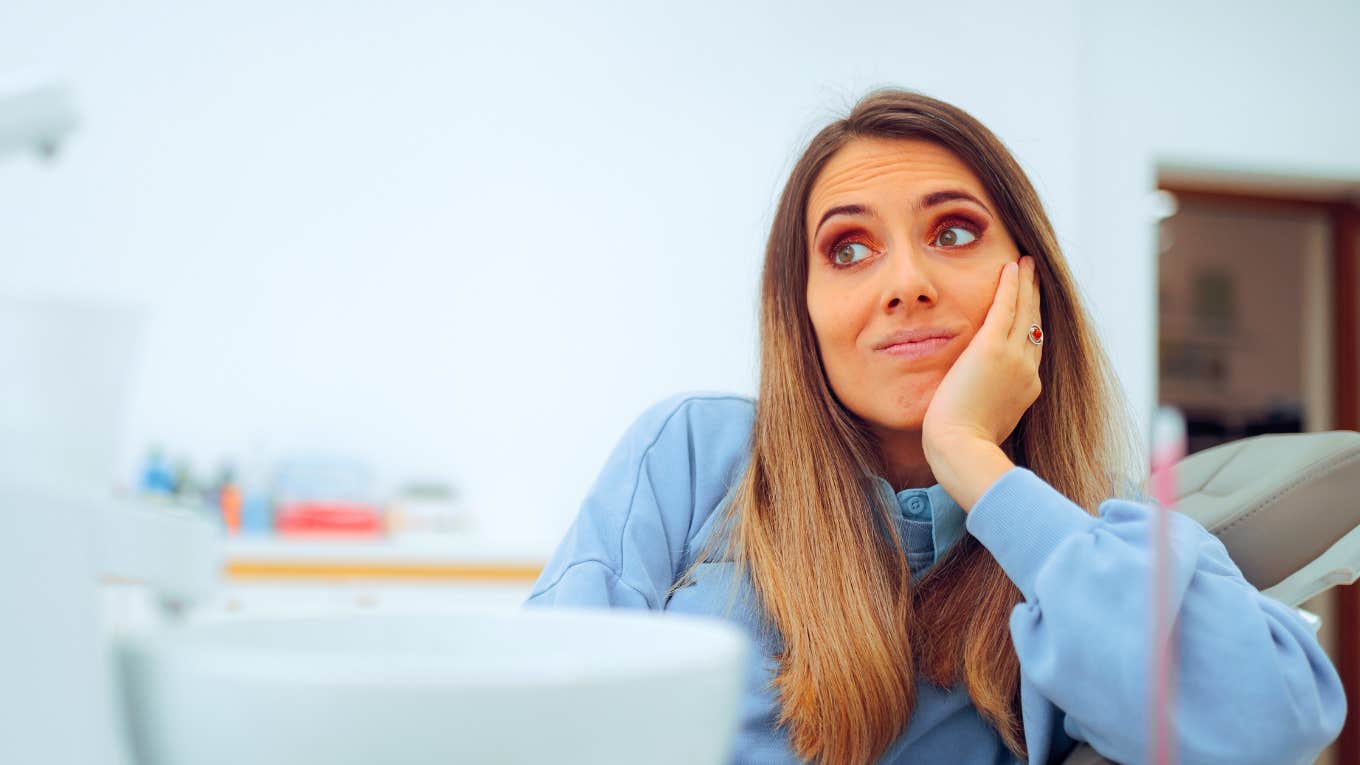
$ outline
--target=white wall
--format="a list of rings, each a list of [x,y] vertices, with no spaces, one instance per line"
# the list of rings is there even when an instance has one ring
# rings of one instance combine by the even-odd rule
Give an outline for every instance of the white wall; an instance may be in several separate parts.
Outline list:
[[[56,165],[10,162],[0,168],[0,282],[13,293],[111,297],[146,304],[153,316],[129,414],[124,463],[129,472],[151,439],[186,450],[202,468],[261,443],[272,453],[319,446],[368,455],[390,479],[450,475],[489,523],[522,528],[551,541],[561,533],[622,429],[647,403],[684,389],[755,391],[757,270],[773,202],[801,143],[872,85],[895,84],[920,89],[970,109],[1008,142],[1031,173],[1065,242],[1074,230],[1078,198],[1075,12],[1069,0],[1054,0],[1037,8],[973,2],[949,7],[868,2],[848,13],[841,6],[539,3],[529,12],[489,4],[354,4],[25,2],[7,10],[0,31],[0,71],[21,67],[67,75],[77,90],[85,123]]]

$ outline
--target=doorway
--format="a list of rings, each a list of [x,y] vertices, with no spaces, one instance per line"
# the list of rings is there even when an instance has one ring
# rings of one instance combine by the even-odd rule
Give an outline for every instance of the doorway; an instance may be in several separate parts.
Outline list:
[[[1157,177],[1165,216],[1158,225],[1158,401],[1180,408],[1186,417],[1188,451],[1192,453],[1228,441],[1268,433],[1360,430],[1360,372],[1357,361],[1360,225],[1360,183],[1225,173],[1181,168],[1162,168]],[[1337,587],[1302,605],[1324,619],[1319,639],[1340,672],[1349,702],[1347,722],[1339,739],[1318,759],[1318,763],[1360,762],[1360,585]]]

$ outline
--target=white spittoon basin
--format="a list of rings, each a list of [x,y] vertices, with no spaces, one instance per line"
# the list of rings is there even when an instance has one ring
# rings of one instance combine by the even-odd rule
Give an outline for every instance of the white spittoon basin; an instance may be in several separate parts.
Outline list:
[[[524,610],[517,612],[342,615],[191,624],[119,638],[116,651],[129,744],[137,765],[226,764],[279,765],[445,765],[449,763],[637,763],[698,765],[727,762],[734,741],[749,641],[738,628],[716,620],[656,613],[591,609]]]

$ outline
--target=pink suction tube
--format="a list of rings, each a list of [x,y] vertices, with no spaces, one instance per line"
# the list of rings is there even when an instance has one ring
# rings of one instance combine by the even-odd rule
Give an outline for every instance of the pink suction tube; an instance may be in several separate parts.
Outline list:
[[[1151,606],[1151,678],[1149,700],[1150,737],[1148,762],[1164,765],[1174,765],[1176,761],[1174,684],[1176,675],[1175,626],[1169,591],[1174,563],[1170,543],[1170,525],[1178,492],[1175,472],[1177,463],[1186,456],[1187,445],[1184,418],[1176,408],[1163,406],[1158,409],[1153,421],[1152,436],[1150,487],[1155,501],[1150,594]]]

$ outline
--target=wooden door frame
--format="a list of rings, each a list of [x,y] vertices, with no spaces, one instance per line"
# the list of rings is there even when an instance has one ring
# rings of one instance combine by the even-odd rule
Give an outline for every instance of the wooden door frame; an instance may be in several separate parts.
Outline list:
[[[1271,212],[1312,212],[1326,215],[1331,227],[1333,392],[1333,419],[1330,429],[1360,431],[1360,360],[1356,357],[1360,341],[1357,337],[1357,306],[1360,284],[1357,280],[1360,254],[1360,200],[1342,193],[1294,192],[1267,185],[1224,183],[1195,183],[1179,179],[1159,182],[1158,188],[1172,193],[1180,200],[1208,205]],[[1349,703],[1345,725],[1337,741],[1339,763],[1360,763],[1360,582],[1337,587],[1336,607],[1337,668]]]

